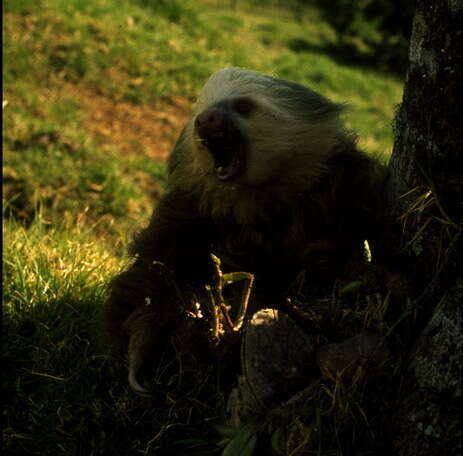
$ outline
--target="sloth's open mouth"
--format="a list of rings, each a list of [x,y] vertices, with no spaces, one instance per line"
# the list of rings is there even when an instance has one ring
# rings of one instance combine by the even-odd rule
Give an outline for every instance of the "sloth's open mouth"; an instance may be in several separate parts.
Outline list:
[[[220,180],[225,181],[237,177],[243,173],[245,168],[245,146],[243,141],[239,140],[234,140],[230,141],[225,135],[215,135],[201,140],[202,144],[207,148],[214,158],[214,170],[216,175]]]
[[[205,110],[196,117],[194,123],[196,132],[202,144],[211,154],[214,159],[214,171],[219,180],[226,181],[237,177],[243,173],[245,169],[246,143],[245,138],[235,123],[232,115],[227,107],[219,104]]]

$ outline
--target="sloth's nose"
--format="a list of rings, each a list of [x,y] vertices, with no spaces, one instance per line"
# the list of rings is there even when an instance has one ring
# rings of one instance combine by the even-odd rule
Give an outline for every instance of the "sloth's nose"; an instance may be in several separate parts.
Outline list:
[[[201,139],[205,139],[213,137],[220,137],[225,135],[226,125],[226,117],[225,113],[221,110],[215,107],[207,109],[197,116],[195,122],[195,127],[198,134]]]

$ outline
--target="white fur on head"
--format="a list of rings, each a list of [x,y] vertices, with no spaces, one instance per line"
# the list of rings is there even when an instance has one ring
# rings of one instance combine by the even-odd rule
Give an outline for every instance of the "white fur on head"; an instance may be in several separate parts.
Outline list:
[[[346,132],[340,119],[341,106],[331,102],[312,90],[300,85],[239,68],[228,68],[216,72],[207,81],[198,99],[192,120],[186,127],[178,147],[183,149],[180,167],[177,172],[176,180],[182,180],[181,185],[200,189],[202,209],[214,215],[232,214],[241,222],[246,223],[259,213],[263,203],[267,201],[284,202],[291,201],[295,194],[308,189],[320,179],[326,169],[326,160],[339,143],[352,141],[352,136]],[[250,97],[257,107],[249,116],[234,115],[233,121],[247,140],[246,169],[242,176],[227,182],[220,181],[214,174],[214,159],[202,145],[194,130],[194,119],[203,111],[217,104],[243,96]]]

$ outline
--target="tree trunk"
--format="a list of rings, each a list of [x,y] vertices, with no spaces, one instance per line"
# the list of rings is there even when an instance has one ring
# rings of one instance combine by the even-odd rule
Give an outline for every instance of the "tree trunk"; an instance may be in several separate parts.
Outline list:
[[[421,289],[413,303],[413,312],[416,317],[409,347],[409,362],[405,368],[401,392],[393,423],[393,440],[399,456],[462,455],[462,433],[461,429],[463,344],[462,323],[463,277],[462,267],[463,175],[463,0],[417,0],[410,49],[410,59],[402,103],[396,117],[395,128],[395,145],[390,164],[392,175],[392,192],[396,198],[400,196],[397,211],[403,225],[403,247],[413,267],[408,272]]]

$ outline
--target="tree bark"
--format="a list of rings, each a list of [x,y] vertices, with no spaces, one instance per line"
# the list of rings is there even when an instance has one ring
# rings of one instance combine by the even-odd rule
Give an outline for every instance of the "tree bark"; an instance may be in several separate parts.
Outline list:
[[[409,362],[405,368],[401,392],[393,422],[393,442],[400,456],[462,455],[462,433],[461,429],[463,344],[462,323],[463,277],[462,266],[463,172],[463,0],[417,0],[410,48],[409,65],[402,103],[397,113],[395,123],[395,144],[390,166],[392,176],[391,191],[398,200],[397,213],[403,225],[403,248],[411,263],[408,273],[421,289],[413,302],[416,318],[412,338],[409,342]]]

